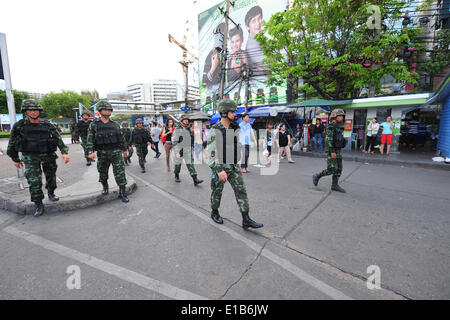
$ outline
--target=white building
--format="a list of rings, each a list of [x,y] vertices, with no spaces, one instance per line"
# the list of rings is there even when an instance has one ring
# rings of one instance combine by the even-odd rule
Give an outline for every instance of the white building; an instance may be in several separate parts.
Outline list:
[[[161,103],[180,100],[184,99],[183,91],[183,87],[175,80],[159,79],[161,80],[155,80],[152,85],[153,101],[155,103]]]
[[[153,102],[152,87],[150,84],[146,83],[136,83],[138,84],[129,85],[127,88],[128,93],[132,96],[132,101],[137,102]]]
[[[188,88],[188,100],[194,100],[199,101],[200,99],[200,91],[198,86],[189,85]]]

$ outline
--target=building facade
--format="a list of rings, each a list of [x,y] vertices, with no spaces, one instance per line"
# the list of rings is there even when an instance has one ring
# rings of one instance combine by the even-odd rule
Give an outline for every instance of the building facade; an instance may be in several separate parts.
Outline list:
[[[182,86],[175,80],[160,79],[153,82],[152,86],[152,90],[153,102],[157,104],[180,100],[184,99],[183,90]]]
[[[131,100],[135,102],[153,102],[152,96],[152,88],[150,84],[146,83],[136,83],[138,84],[129,85],[127,88],[127,92],[132,96]]]

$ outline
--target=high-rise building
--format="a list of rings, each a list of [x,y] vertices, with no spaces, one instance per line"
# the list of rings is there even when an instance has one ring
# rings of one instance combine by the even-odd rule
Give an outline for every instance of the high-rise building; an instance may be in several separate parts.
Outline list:
[[[115,92],[109,93],[107,94],[107,98],[108,100],[123,101],[134,101],[133,98],[133,96],[129,93],[125,91],[126,92]]]
[[[146,83],[136,83],[138,84],[129,85],[127,88],[128,93],[132,96],[132,101],[137,102],[153,102],[152,95],[152,89],[150,84]]]
[[[152,92],[153,102],[157,104],[162,103],[181,100],[184,99],[183,90],[182,86],[178,82],[174,80],[161,79],[159,80],[155,80],[152,85]]]

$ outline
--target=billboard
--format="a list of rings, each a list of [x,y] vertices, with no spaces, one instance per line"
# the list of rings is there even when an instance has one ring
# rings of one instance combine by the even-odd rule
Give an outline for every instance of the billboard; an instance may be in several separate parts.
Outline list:
[[[262,62],[264,56],[258,42],[254,39],[254,35],[262,30],[262,21],[267,21],[274,13],[286,10],[288,0],[237,0],[231,9],[229,16],[238,26],[230,21],[229,23],[227,63],[225,71],[226,77],[224,96],[233,99],[240,105],[245,103],[246,83],[242,74],[243,70],[250,70],[250,79],[249,84],[250,90],[248,106],[281,104],[286,102],[286,83],[280,86],[269,86],[267,80],[268,67]],[[219,4],[200,14],[198,18],[199,24],[199,59],[200,93],[201,104],[207,112],[211,108],[214,97],[220,95],[221,69],[221,57],[216,50],[217,40],[214,33],[220,31],[223,35],[225,27],[224,23],[225,19],[221,9],[225,9],[226,1]]]

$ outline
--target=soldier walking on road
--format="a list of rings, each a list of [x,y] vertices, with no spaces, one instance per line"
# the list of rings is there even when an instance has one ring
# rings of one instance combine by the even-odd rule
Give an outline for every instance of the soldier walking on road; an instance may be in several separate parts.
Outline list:
[[[42,190],[42,170],[46,178],[46,186],[49,200],[54,202],[60,199],[55,196],[54,192],[57,187],[56,180],[56,175],[57,167],[56,160],[58,157],[55,153],[58,147],[61,152],[63,161],[67,164],[69,161],[68,148],[64,143],[56,127],[47,121],[40,119],[40,114],[43,110],[38,101],[31,99],[25,99],[22,104],[22,110],[25,114],[25,119],[19,120],[12,129],[7,151],[8,156],[13,160],[14,164],[17,168],[21,168],[25,165],[25,176],[28,182],[31,197],[31,201],[35,203],[35,217],[42,215],[45,211],[42,201],[44,197]],[[22,152],[22,159],[19,158],[19,152]]]
[[[122,157],[127,157],[127,149],[125,140],[121,133],[120,126],[110,118],[113,109],[110,103],[106,101],[100,101],[97,105],[97,109],[102,117],[92,122],[88,131],[87,147],[90,159],[95,160],[96,155],[93,151],[97,151],[98,157],[97,167],[99,174],[99,181],[103,186],[103,195],[109,194],[108,176],[109,168],[112,163],[115,180],[119,188],[119,198],[125,203],[129,202],[125,192],[127,182],[125,172],[125,165]]]
[[[80,144],[80,136],[81,138],[81,145],[83,148],[85,157],[87,162],[85,165],[90,166],[92,161],[89,157],[89,154],[87,148],[87,136],[89,127],[92,121],[89,119],[90,115],[89,112],[85,111],[82,114],[82,120],[77,123],[76,128],[75,136],[75,140],[77,144]]]
[[[129,166],[131,163],[131,158],[133,154],[133,150],[132,135],[132,131],[130,130],[127,122],[122,122],[122,127],[121,131],[126,143],[126,148],[127,146],[128,153],[127,157],[125,157],[123,158],[125,163],[125,165]]]
[[[175,168],[174,172],[175,176],[175,180],[177,183],[181,182],[179,178],[179,174],[181,170],[181,166],[183,159],[194,182],[195,187],[204,181],[197,178],[197,173],[194,166],[193,152],[192,152],[194,141],[194,136],[189,125],[189,118],[187,114],[183,114],[181,117],[181,126],[176,128],[173,134],[172,140],[174,148],[175,158]]]
[[[345,114],[344,109],[336,109],[331,112],[330,119],[331,121],[326,130],[326,137],[327,169],[317,174],[313,175],[313,183],[316,187],[321,177],[325,176],[332,175],[332,184],[331,189],[338,192],[345,193],[346,191],[337,184],[342,173],[342,160],[341,149],[344,148],[347,142],[342,133],[342,129],[337,125],[343,121]]]
[[[146,157],[148,153],[148,146],[151,142],[151,137],[149,132],[144,128],[142,119],[136,119],[136,128],[132,132],[132,143],[135,148],[136,146],[136,150],[139,160],[139,164],[141,168],[141,172],[145,174],[145,169]]]
[[[241,212],[243,220],[242,226],[246,230],[249,228],[260,228],[264,225],[254,222],[249,216],[249,203],[243,178],[239,163],[241,153],[238,140],[239,131],[239,127],[235,122],[235,113],[237,109],[236,103],[228,98],[219,102],[218,111],[221,115],[221,119],[211,128],[207,144],[207,154],[209,157],[209,165],[212,171],[211,188],[212,188],[211,201],[211,206],[212,210],[211,217],[217,224],[223,224],[223,220],[220,215],[218,210],[220,206],[222,194],[225,182],[229,182],[234,191],[237,203]]]

